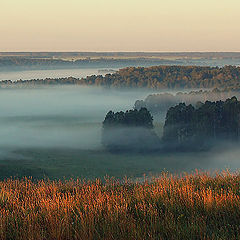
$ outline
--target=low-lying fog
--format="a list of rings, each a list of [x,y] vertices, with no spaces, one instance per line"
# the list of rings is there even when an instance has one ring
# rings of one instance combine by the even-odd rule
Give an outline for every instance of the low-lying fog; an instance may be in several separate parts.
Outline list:
[[[0,118],[0,133],[1,131],[0,146],[3,147],[65,147],[89,149],[101,148],[100,141],[101,124],[106,114],[110,110],[117,111],[131,109],[136,99],[145,97],[148,93],[143,91],[112,91],[94,87],[81,87],[71,86],[69,87],[54,87],[38,89],[12,89],[0,91],[0,107],[1,111]]]
[[[72,69],[67,69],[47,70],[26,70],[22,71],[18,70],[19,71],[13,71],[10,67],[9,71],[0,71],[0,80],[10,80],[15,81],[20,79],[23,80],[35,79],[56,78],[65,78],[71,76],[78,78],[84,78],[88,76],[102,74],[100,75],[104,75],[106,74],[100,71],[102,70],[106,70],[106,68],[92,68]]]
[[[81,170],[81,176],[90,176],[94,177],[108,175],[125,176],[123,175],[139,176],[145,173],[147,174],[151,172],[155,173],[164,170],[176,170],[180,169],[186,171],[197,168],[204,169],[216,169],[229,168],[236,171],[240,166],[240,161],[239,159],[240,151],[237,144],[236,146],[225,145],[221,147],[221,151],[215,149],[207,153],[170,153],[161,155],[160,153],[140,155],[133,156],[125,154],[116,155],[104,152],[101,142],[101,124],[106,114],[110,110],[117,111],[131,109],[137,99],[144,99],[149,94],[154,92],[148,90],[144,91],[136,90],[123,91],[109,90],[93,87],[83,87],[69,86],[67,87],[50,87],[38,89],[0,89],[0,158],[1,162],[9,160],[9,162],[13,161],[28,159],[43,161],[48,161],[53,166],[58,164],[58,160],[64,161],[64,165],[59,166],[62,172],[61,176],[74,174],[72,175],[77,176]],[[18,173],[14,165],[9,171],[9,174]],[[72,167],[66,175],[65,171],[72,163]],[[31,153],[24,151],[27,149],[34,149]],[[82,156],[78,151],[86,151]],[[69,149],[69,155],[63,149]],[[46,165],[41,165],[41,169],[45,167],[47,169]],[[37,161],[35,166],[40,168]],[[90,169],[87,160],[91,166]],[[49,175],[46,169],[46,175]],[[55,174],[50,176],[59,176]],[[34,171],[30,173],[34,175]],[[45,149],[43,154],[42,149]]]

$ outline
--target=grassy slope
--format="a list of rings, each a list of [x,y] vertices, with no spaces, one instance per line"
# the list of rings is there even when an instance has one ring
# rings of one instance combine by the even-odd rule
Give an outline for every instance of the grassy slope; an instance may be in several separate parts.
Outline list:
[[[104,183],[98,180],[94,182],[81,183],[81,181],[51,182],[41,181],[34,183],[26,179],[21,181],[8,180],[0,183],[0,239],[111,239],[175,239],[239,239],[240,233],[239,221],[240,217],[240,194],[239,190],[240,176],[225,173],[214,177],[205,174],[188,175],[180,178],[166,175],[148,182],[146,181],[141,184],[128,182],[122,183],[110,180]]]

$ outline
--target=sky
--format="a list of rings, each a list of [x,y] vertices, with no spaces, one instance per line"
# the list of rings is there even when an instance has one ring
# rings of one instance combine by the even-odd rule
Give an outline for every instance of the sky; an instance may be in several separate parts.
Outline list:
[[[0,0],[0,51],[158,51],[162,52],[187,51],[240,51],[240,46],[239,42],[240,38],[240,0]]]

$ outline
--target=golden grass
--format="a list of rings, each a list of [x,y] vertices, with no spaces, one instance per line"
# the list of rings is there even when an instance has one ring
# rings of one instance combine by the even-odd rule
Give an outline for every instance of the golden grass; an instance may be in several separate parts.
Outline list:
[[[121,182],[111,179],[104,181],[84,182],[79,180],[59,181],[43,181],[34,182],[29,179],[15,180],[10,179],[0,182],[0,239],[122,239],[224,239],[240,239],[240,175],[225,172],[212,176],[198,173],[178,177],[166,174],[154,179],[140,183],[134,183],[128,180]]]

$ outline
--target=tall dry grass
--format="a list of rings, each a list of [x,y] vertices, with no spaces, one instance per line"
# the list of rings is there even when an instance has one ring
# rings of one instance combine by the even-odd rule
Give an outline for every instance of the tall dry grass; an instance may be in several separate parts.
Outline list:
[[[99,180],[92,182],[83,182],[79,180],[61,181],[43,181],[34,182],[28,179],[18,180],[8,180],[0,182],[0,239],[101,239],[205,239],[240,239],[240,174],[225,173],[213,175],[196,173],[196,174],[177,177],[165,174],[158,178],[140,183],[135,183],[128,181],[121,183],[112,179],[108,179],[104,183]]]

